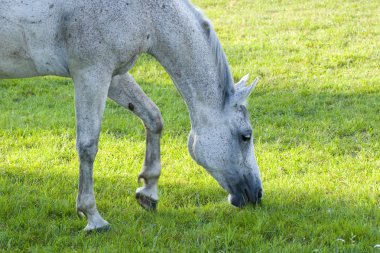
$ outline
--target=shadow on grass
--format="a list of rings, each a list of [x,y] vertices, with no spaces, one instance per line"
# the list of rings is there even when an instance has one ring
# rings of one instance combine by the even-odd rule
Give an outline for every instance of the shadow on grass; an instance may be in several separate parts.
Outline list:
[[[368,203],[345,202],[338,197],[334,197],[319,190],[309,192],[301,187],[297,197],[288,198],[286,191],[280,187],[268,190],[261,204],[240,209],[233,207],[227,203],[225,192],[216,185],[204,185],[193,182],[178,184],[165,180],[160,185],[161,198],[157,213],[146,212],[139,207],[134,198],[134,191],[137,186],[124,178],[110,180],[100,177],[95,178],[95,189],[99,211],[112,225],[112,231],[105,235],[84,236],[80,231],[86,222],[78,219],[74,213],[77,177],[66,173],[54,174],[42,171],[25,173],[25,168],[12,169],[5,167],[0,170],[0,248],[24,250],[34,246],[45,250],[54,247],[81,250],[113,245],[117,251],[127,247],[138,251],[137,244],[143,250],[151,249],[155,240],[157,249],[176,249],[189,250],[194,244],[212,251],[225,250],[225,240],[229,239],[228,244],[233,250],[253,249],[265,245],[271,248],[277,244],[298,244],[304,248],[322,246],[331,249],[341,242],[342,249],[369,249],[368,245],[375,245],[380,235],[378,225],[380,221],[379,208]]]
[[[227,202],[227,193],[216,184],[210,185],[195,185],[190,182],[178,185],[167,180],[159,184],[160,190],[160,198],[158,213],[147,212],[140,208],[134,198],[134,191],[138,184],[129,182],[125,177],[117,181],[118,185],[125,185],[125,188],[115,187],[112,181],[101,177],[95,177],[95,188],[99,209],[108,216],[107,213],[117,213],[122,216],[129,215],[141,215],[152,218],[159,217],[180,222],[184,215],[204,214],[209,215],[208,219],[219,223],[241,222],[239,216],[250,215],[244,218],[250,220],[252,224],[256,223],[255,219],[267,218],[273,215],[273,219],[286,220],[290,219],[308,221],[316,225],[318,219],[342,215],[348,218],[347,222],[355,222],[365,221],[374,225],[380,221],[379,206],[364,202],[346,201],[336,196],[326,193],[321,189],[312,192],[299,190],[297,198],[291,197],[287,198],[287,192],[280,187],[268,189],[263,201],[258,205],[250,205],[244,208],[235,208]],[[28,219],[41,220],[41,225],[50,219],[60,220],[76,218],[74,210],[77,182],[77,177],[66,173],[52,174],[48,172],[24,173],[21,168],[17,171],[6,168],[2,168],[0,172],[1,176],[0,198],[2,207],[0,208],[2,227],[6,224],[9,229],[16,229],[10,221],[15,220],[21,221],[29,213]],[[350,219],[351,215],[356,218],[361,218],[355,221]],[[344,192],[339,195],[344,196]]]
[[[296,131],[307,140],[308,131],[317,128],[330,138],[334,136],[343,137],[359,134],[379,135],[380,114],[379,99],[379,94],[374,91],[347,92],[329,91],[320,91],[316,89],[302,88],[298,90],[277,90],[265,89],[259,90],[251,96],[249,106],[252,121],[255,131],[256,139],[260,138],[262,142],[271,142],[276,141],[277,136],[285,130]],[[31,95],[26,96],[15,90],[14,86],[4,86],[2,90],[1,112],[4,116],[0,123],[1,131],[23,128],[42,130],[47,130],[63,128],[68,129],[75,129],[73,101],[66,97],[72,97],[73,89],[67,89],[66,81],[59,84],[49,96],[44,86],[50,87],[50,84],[35,85],[31,87],[26,84],[21,84],[17,90],[22,90],[26,85]],[[190,125],[188,114],[184,103],[174,86],[158,86],[151,83],[144,82],[140,85],[158,106],[162,112],[165,124],[165,133],[174,136],[187,135]],[[109,101],[106,110],[102,129],[111,135],[120,136],[120,134],[136,135],[141,136],[144,130],[140,121],[114,102]],[[24,98],[24,103],[19,102],[20,96]],[[57,98],[56,94],[61,94]]]

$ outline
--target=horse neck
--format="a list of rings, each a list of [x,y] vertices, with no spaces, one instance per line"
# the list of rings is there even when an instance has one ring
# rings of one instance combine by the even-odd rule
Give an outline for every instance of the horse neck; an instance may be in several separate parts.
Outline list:
[[[201,22],[185,2],[179,1],[174,1],[170,4],[171,1],[166,1],[166,6],[163,15],[159,15],[160,11],[155,10],[156,16],[154,23],[157,28],[155,34],[155,40],[149,52],[160,62],[169,74],[186,103],[189,111],[193,127],[211,113],[217,113],[222,111],[229,92],[234,87],[231,87],[232,78],[223,52],[213,30],[209,31],[213,37],[209,36],[204,29]],[[218,53],[221,60],[225,67],[224,73],[221,73],[220,63],[218,66]],[[212,43],[215,42],[219,51],[215,52]]]

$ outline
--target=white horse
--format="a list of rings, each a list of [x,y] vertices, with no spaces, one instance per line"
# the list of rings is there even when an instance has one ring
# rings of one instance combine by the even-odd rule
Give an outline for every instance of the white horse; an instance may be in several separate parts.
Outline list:
[[[160,174],[160,139],[162,128],[162,119],[159,109],[143,92],[128,71],[132,68],[138,56],[145,52],[155,57],[163,66],[170,75],[175,85],[184,99],[188,108],[192,125],[188,140],[188,149],[193,159],[207,170],[228,193],[230,203],[236,206],[259,202],[262,196],[262,186],[259,172],[253,149],[252,130],[244,103],[256,83],[246,87],[248,79],[247,75],[235,87],[224,52],[209,21],[186,0],[112,0],[108,1],[96,0],[0,0],[0,78],[23,78],[36,76],[53,75],[73,78],[74,83],[76,116],[77,146],[80,162],[79,187],[76,204],[77,214],[87,217],[86,231],[98,230],[107,230],[110,226],[100,215],[97,209],[93,189],[93,165],[97,150],[101,122],[107,96],[140,117],[146,128],[146,156],[142,170],[138,178],[144,180],[144,186],[136,190],[136,198],[145,209],[155,209],[158,200],[157,185]]]

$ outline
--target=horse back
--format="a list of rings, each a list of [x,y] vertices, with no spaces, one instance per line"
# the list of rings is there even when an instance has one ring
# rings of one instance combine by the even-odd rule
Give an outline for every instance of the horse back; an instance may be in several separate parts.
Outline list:
[[[128,71],[128,64],[135,56],[148,49],[149,31],[147,17],[139,1],[104,1],[65,0],[50,1],[46,0],[35,1],[31,0],[0,0],[0,78],[14,78],[47,75],[70,76],[70,71],[74,68],[84,68],[88,65],[99,64],[104,64],[107,69],[126,69],[122,72]]]

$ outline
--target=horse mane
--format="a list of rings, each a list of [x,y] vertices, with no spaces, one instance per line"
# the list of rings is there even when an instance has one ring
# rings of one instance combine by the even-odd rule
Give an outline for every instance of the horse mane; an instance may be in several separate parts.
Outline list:
[[[220,77],[221,83],[224,90],[223,93],[224,94],[223,99],[226,100],[234,91],[234,83],[228,62],[224,51],[219,40],[211,23],[204,15],[201,10],[197,8],[188,0],[183,0],[188,7],[193,13],[200,24],[203,30],[208,38],[212,52],[215,58],[216,63],[218,72]]]

